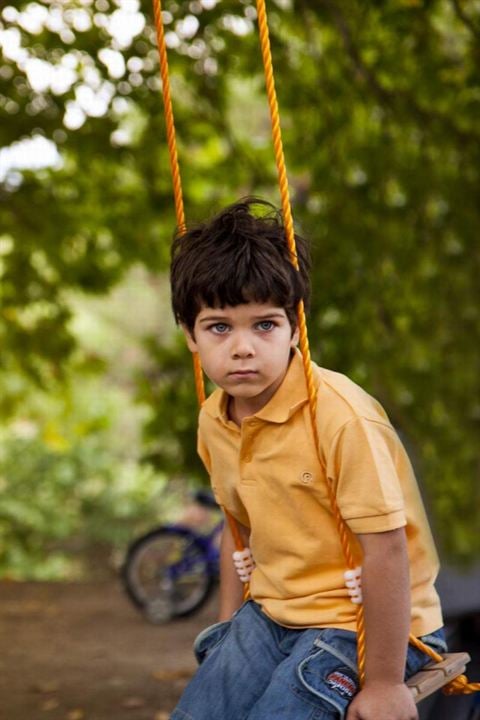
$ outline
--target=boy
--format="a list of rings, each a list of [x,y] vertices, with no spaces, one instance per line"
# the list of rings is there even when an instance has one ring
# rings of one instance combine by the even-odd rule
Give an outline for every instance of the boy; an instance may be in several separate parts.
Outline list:
[[[380,405],[346,377],[314,365],[320,459],[313,439],[304,372],[297,346],[296,310],[300,300],[309,305],[309,261],[306,243],[297,236],[298,271],[292,266],[281,221],[275,214],[258,216],[259,201],[249,199],[229,207],[212,220],[175,238],[171,274],[173,311],[185,334],[190,351],[199,353],[205,373],[218,386],[200,411],[198,449],[211,480],[216,499],[237,521],[246,546],[250,546],[255,564],[250,583],[251,599],[242,605],[242,585],[232,564],[233,539],[226,523],[221,548],[220,622],[200,633],[194,647],[201,664],[171,717],[180,720],[414,720],[419,715],[404,680],[428,662],[427,656],[406,644],[410,630],[437,649],[444,652],[441,612],[433,584],[438,569],[435,551],[411,466],[400,442]],[[340,511],[347,525],[357,565],[361,565],[366,632],[366,682],[359,690],[356,661],[355,607],[350,600],[343,576],[345,565],[325,483],[332,483]]]

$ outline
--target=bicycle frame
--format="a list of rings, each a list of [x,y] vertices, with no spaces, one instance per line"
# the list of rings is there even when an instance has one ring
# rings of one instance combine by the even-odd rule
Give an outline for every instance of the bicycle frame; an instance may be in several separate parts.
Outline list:
[[[218,539],[224,524],[223,520],[220,520],[209,533],[199,533],[186,525],[176,524],[171,524],[163,526],[167,530],[178,533],[182,533],[187,537],[192,537],[204,552],[208,565],[208,571],[211,576],[218,578],[219,574],[219,569],[220,553],[218,545]],[[170,579],[175,580],[193,568],[195,561],[195,557],[190,557],[185,553],[178,561],[169,566],[168,573]]]

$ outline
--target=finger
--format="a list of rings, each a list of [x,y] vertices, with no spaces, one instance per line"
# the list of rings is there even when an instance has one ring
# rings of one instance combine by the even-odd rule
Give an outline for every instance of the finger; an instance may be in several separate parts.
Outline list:
[[[346,717],[346,720],[361,720],[360,716],[354,708],[350,707],[348,710]]]

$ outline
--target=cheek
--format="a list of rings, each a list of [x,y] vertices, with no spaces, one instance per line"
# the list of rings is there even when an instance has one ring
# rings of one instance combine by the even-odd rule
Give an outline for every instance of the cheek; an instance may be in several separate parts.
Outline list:
[[[222,351],[220,347],[214,345],[208,348],[208,349],[204,354],[204,360],[205,364],[207,364],[212,368],[216,368],[220,363],[221,365],[223,355]]]

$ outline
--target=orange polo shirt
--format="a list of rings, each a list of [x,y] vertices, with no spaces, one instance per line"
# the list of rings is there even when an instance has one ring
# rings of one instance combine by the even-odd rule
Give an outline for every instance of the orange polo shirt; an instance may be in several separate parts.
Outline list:
[[[243,420],[240,428],[228,418],[226,411],[228,396],[222,389],[215,390],[201,408],[199,423],[198,450],[210,476],[217,501],[250,530],[250,545],[256,564],[249,589],[253,598],[273,620],[287,627],[334,627],[355,630],[355,607],[351,602],[344,584],[345,563],[334,519],[331,512],[326,483],[332,483],[340,511],[349,529],[356,562],[361,565],[361,550],[356,534],[381,532],[406,527],[410,565],[412,611],[411,632],[418,636],[434,631],[442,625],[439,600],[433,585],[438,571],[438,560],[413,470],[403,447],[380,404],[344,375],[314,365],[314,379],[317,390],[317,422],[320,445],[320,460],[315,448],[308,403],[308,397],[301,357],[297,351],[291,362],[283,382],[269,402],[256,414]]]

